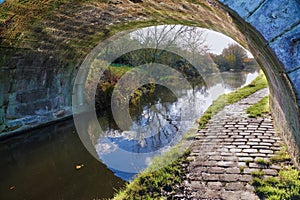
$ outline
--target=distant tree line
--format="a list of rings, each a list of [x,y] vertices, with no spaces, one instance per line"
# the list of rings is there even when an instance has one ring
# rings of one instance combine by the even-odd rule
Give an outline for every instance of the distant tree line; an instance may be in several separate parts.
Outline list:
[[[236,44],[230,44],[227,48],[223,49],[222,53],[219,55],[214,54],[210,53],[211,57],[221,72],[222,71],[242,71],[248,65],[255,65],[256,63],[254,59],[247,56],[247,53],[243,48]]]

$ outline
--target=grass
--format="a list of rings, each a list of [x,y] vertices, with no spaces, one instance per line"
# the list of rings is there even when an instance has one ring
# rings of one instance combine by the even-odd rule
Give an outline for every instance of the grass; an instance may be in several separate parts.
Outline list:
[[[270,164],[270,162],[262,158],[259,158],[255,160],[255,163],[266,166],[269,166]]]
[[[264,172],[261,170],[257,170],[259,171],[254,171],[251,173],[253,177],[260,178],[264,175]]]
[[[250,162],[250,160],[246,160],[245,162],[246,166],[249,166]]]
[[[189,151],[186,151],[182,156],[177,148],[173,149],[164,156],[160,157],[156,157],[150,167],[141,173],[131,182],[127,184],[125,189],[119,192],[114,198],[115,200],[124,199],[163,199],[167,198],[161,195],[162,191],[163,191],[169,194],[177,192],[174,186],[181,183],[183,179],[185,173],[183,168],[181,164],[186,160],[187,155],[189,155]],[[174,162],[169,163],[171,158]]]
[[[283,163],[290,162],[291,160],[291,156],[288,154],[287,149],[287,148],[284,144],[281,148],[281,150],[277,152],[274,156],[270,158],[270,161],[273,163]]]
[[[264,178],[263,175],[264,175],[262,171],[256,171],[251,174],[254,176],[252,185],[255,187],[255,191],[258,196],[262,199],[275,200],[288,199],[293,200],[300,199],[300,180],[299,171],[293,168],[287,164],[291,159],[287,151],[286,150],[286,146],[282,146],[281,150],[274,156],[270,160],[269,164],[282,164],[283,169],[279,170],[278,177],[270,177]],[[255,162],[265,163],[265,160],[258,160]]]
[[[264,179],[258,178],[257,177],[253,179],[253,184],[256,188],[255,193],[262,199],[274,200],[289,199],[293,200],[300,199],[300,186],[299,171],[290,167],[288,169],[280,170],[278,174],[278,177],[269,177]]]
[[[229,94],[224,94],[218,97],[206,111],[198,121],[199,125],[199,129],[201,129],[205,127],[207,123],[211,118],[213,116],[220,111],[226,106],[234,103],[242,99],[247,97],[257,91],[264,88],[268,87],[267,81],[265,75],[261,72],[259,76],[251,83],[243,88],[236,90],[236,91]]]
[[[248,106],[247,112],[249,115],[249,117],[251,117],[255,118],[263,116],[263,114],[269,113],[269,96],[267,96],[263,98],[259,101],[253,105],[249,107]]]
[[[243,173],[245,168],[244,166],[239,166],[240,172]]]

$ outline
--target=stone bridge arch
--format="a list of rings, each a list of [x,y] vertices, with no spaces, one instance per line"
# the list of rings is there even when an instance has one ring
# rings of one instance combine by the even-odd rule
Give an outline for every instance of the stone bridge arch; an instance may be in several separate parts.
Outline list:
[[[295,160],[299,161],[300,139],[300,17],[300,0],[284,0],[279,2],[275,0],[258,0],[249,2],[245,0],[200,0],[196,1],[188,0],[181,1],[177,0],[144,0],[136,1],[132,0],[82,1],[74,1],[66,2],[58,0],[50,0],[48,1],[28,2],[8,1],[2,4],[0,10],[3,14],[0,19],[1,24],[0,31],[1,35],[0,70],[0,128],[2,136],[60,119],[71,115],[71,98],[74,80],[80,65],[86,56],[98,43],[120,31],[161,24],[179,24],[203,27],[221,32],[231,37],[250,50],[266,74],[269,82],[271,95],[270,101],[273,116],[278,129],[283,135]],[[61,116],[54,116],[57,111],[65,110]]]

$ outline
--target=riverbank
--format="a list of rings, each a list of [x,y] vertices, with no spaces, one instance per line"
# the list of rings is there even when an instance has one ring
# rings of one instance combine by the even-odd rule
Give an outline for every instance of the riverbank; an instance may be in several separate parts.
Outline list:
[[[254,188],[252,183],[257,186],[267,185],[262,182],[264,174],[267,177],[277,175],[284,166],[270,163],[271,158],[276,157],[276,152],[280,150],[281,139],[276,134],[272,124],[272,120],[270,115],[265,115],[259,118],[249,118],[246,113],[247,107],[254,104],[265,96],[267,84],[265,77],[261,75],[247,86],[232,93],[225,95],[221,95],[208,109],[204,114],[199,121],[200,127],[189,131],[179,144],[162,157],[154,159],[152,165],[147,169],[141,173],[118,194],[114,199],[130,199],[139,198],[143,199],[192,198],[210,198],[240,199],[245,197],[255,199],[257,198],[255,191],[261,196],[267,196],[270,189],[265,190],[258,187]],[[165,167],[160,168],[162,164],[167,162],[171,157],[175,160]],[[258,174],[261,179],[257,180],[252,177]],[[175,157],[184,151],[183,155],[176,159]],[[218,117],[223,114],[227,120]],[[189,149],[183,148],[191,146]],[[263,191],[268,191],[265,195]],[[154,172],[153,169],[159,169]],[[228,155],[220,155],[224,153]]]

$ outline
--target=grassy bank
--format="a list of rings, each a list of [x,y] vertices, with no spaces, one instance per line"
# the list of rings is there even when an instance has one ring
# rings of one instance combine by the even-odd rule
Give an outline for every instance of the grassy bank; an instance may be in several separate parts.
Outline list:
[[[285,146],[282,146],[281,150],[273,157],[271,157],[269,162],[265,163],[261,163],[267,167],[271,165],[276,165],[281,166],[282,170],[279,170],[277,177],[264,177],[263,171],[252,172],[253,177],[254,176],[252,185],[255,187],[255,192],[261,199],[274,200],[288,199],[293,200],[300,199],[300,175],[298,170],[292,167],[291,158],[288,153]]]
[[[137,176],[133,181],[127,184],[125,188],[114,197],[115,200],[126,199],[164,199],[173,194],[178,190],[178,186],[183,180],[185,172],[183,165],[187,162],[187,158],[189,154],[189,150],[183,148],[189,146],[188,143],[194,138],[197,128],[194,128],[189,131],[179,143],[164,155],[154,158],[151,165]],[[259,90],[268,86],[265,76],[261,73],[251,84],[230,94],[222,95],[216,100],[212,104],[200,119],[198,120],[200,125],[199,128],[203,128],[212,116],[221,110],[227,105],[234,103],[242,99]]]
[[[198,121],[199,125],[199,129],[200,129],[204,128],[206,124],[211,118],[213,116],[220,111],[226,106],[234,103],[242,99],[247,97],[252,94],[261,89],[268,87],[267,81],[266,78],[262,72],[261,72],[259,76],[253,81],[248,85],[233,92],[228,94],[224,94],[218,97],[206,111]]]
[[[259,101],[253,105],[247,108],[247,115],[248,113],[250,118],[251,117],[255,118],[263,116],[265,114],[269,113],[269,96],[267,96],[263,98]]]

